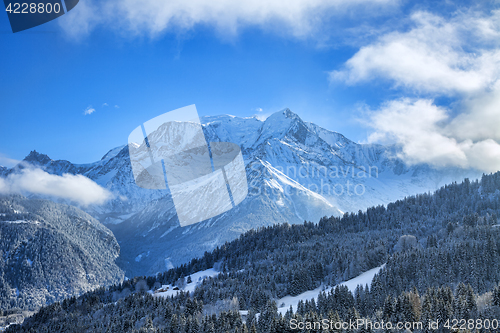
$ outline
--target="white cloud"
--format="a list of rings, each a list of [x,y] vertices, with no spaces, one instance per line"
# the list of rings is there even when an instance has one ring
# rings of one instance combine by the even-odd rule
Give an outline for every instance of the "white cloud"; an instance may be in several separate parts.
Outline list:
[[[85,206],[93,204],[102,204],[113,197],[111,193],[94,182],[85,176],[79,175],[64,174],[61,176],[50,174],[40,169],[25,168],[19,173],[11,174],[5,178],[0,178],[0,193],[4,194],[19,193],[29,193],[41,195],[46,195],[64,199],[67,199]]]
[[[72,38],[78,38],[81,36],[88,35],[91,31],[99,22],[103,20],[104,14],[102,13],[96,12],[96,10],[99,10],[102,5],[97,6],[95,2],[89,0],[85,1],[80,1],[77,6],[68,13],[60,18],[60,23],[63,27],[66,33]]]
[[[95,108],[91,107],[93,106],[88,106],[84,111],[84,115],[89,115],[95,112],[96,111]]]
[[[252,116],[261,121],[265,121],[265,120],[274,113],[271,112],[267,112],[265,113],[261,113],[255,114]]]
[[[456,166],[464,168],[474,168],[486,172],[494,172],[500,170],[500,144],[490,138],[484,138],[474,141],[462,132],[462,128],[456,125],[458,117],[452,119],[448,110],[435,105],[432,100],[420,99],[410,99],[406,98],[388,102],[372,113],[367,123],[375,130],[368,138],[368,142],[395,142],[402,148],[398,156],[410,164],[427,163],[437,167],[443,167]]]
[[[0,178],[0,194],[7,194],[7,188],[8,186],[5,179],[1,177]]]
[[[382,78],[392,81],[396,87],[405,87],[419,92],[451,95],[465,93],[476,93],[493,87],[500,76],[500,52],[497,48],[500,44],[500,11],[494,11],[489,15],[473,14],[475,13],[458,14],[450,21],[426,12],[416,12],[411,17],[414,27],[409,31],[387,33],[371,44],[363,47],[345,63],[344,68],[331,72],[331,79],[335,81],[339,80],[351,84]]]
[[[369,142],[394,142],[401,147],[400,157],[410,164],[427,163],[438,167],[453,166],[477,169],[488,172],[500,170],[500,67],[500,11],[482,13],[469,11],[455,13],[449,20],[426,12],[416,12],[410,17],[413,25],[409,30],[385,33],[375,41],[359,49],[344,65],[342,69],[331,72],[331,79],[349,84],[386,80],[392,84],[402,96],[413,96],[386,102],[379,109],[372,112],[369,124],[373,129]],[[448,108],[436,106],[433,99],[444,96],[453,97],[454,101]]]
[[[0,153],[0,166],[11,167],[15,166],[16,164],[20,163],[20,161],[13,159],[12,159],[5,155]]]
[[[109,106],[108,103],[103,103],[103,105],[101,106],[105,107]]]
[[[500,87],[496,87],[491,90],[465,98],[459,102],[462,112],[453,119],[448,127],[448,131],[460,139],[470,139],[474,141],[490,139],[500,142]]]
[[[212,27],[225,34],[234,34],[241,28],[247,26],[257,26],[269,29],[278,29],[282,32],[296,36],[304,36],[310,34],[315,28],[324,16],[330,16],[345,13],[348,8],[356,10],[358,16],[362,12],[374,14],[379,9],[393,6],[399,3],[399,0],[292,0],[288,1],[276,0],[243,0],[239,1],[227,0],[176,0],[168,1],[146,0],[113,0],[105,2],[89,0],[81,3],[73,10],[59,20],[64,29],[72,36],[77,36],[88,33],[93,27],[99,24],[108,24],[128,34],[138,34],[147,33],[153,35],[167,31],[188,30],[199,24]]]
[[[258,112],[263,112],[263,109],[261,108],[256,108],[255,110]]]

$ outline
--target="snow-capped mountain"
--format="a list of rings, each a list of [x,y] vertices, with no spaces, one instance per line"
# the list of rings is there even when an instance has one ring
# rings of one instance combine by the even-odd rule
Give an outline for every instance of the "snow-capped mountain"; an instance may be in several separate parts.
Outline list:
[[[317,222],[321,216],[339,215],[349,211],[358,211],[374,205],[385,204],[412,194],[433,190],[442,185],[468,177],[478,177],[478,173],[472,170],[448,169],[436,170],[426,165],[408,166],[396,157],[396,148],[377,145],[365,145],[356,143],[339,134],[304,121],[287,108],[272,115],[264,121],[253,118],[241,118],[230,116],[212,116],[202,118],[203,131],[208,142],[230,142],[238,144],[241,148],[245,162],[249,191],[247,198],[233,209],[213,218],[187,227],[181,228],[168,190],[149,190],[140,188],[135,184],[130,163],[128,146],[113,148],[98,162],[78,165],[65,161],[53,161],[47,156],[33,151],[25,158],[26,162],[38,165],[50,173],[57,174],[69,173],[85,175],[115,194],[115,199],[100,207],[88,207],[87,211],[109,227],[114,233],[121,246],[120,264],[129,276],[155,273],[184,262],[232,239],[247,230],[279,223],[301,223],[305,220]],[[15,172],[21,165],[6,172]]]

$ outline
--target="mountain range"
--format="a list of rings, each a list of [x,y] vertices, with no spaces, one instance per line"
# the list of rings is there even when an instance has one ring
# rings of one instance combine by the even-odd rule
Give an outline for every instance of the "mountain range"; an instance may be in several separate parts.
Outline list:
[[[304,121],[288,109],[272,114],[264,122],[256,118],[240,118],[227,115],[203,117],[201,121],[207,142],[231,142],[239,145],[244,158],[249,190],[247,198],[230,211],[193,225],[180,227],[169,190],[146,190],[135,185],[130,163],[128,145],[111,149],[100,161],[86,164],[74,164],[68,161],[51,159],[46,155],[33,151],[23,161],[44,169],[48,173],[60,175],[66,173],[84,175],[115,194],[114,198],[102,206],[81,207],[112,230],[122,249],[117,264],[125,270],[127,276],[154,274],[176,266],[215,248],[251,229],[282,223],[298,224],[305,220],[317,222],[322,216],[342,216],[345,212],[363,210],[371,206],[382,205],[418,193],[434,190],[447,183],[481,176],[478,171],[455,168],[435,169],[427,165],[407,165],[398,156],[398,147],[356,143],[338,133],[327,130],[315,124]],[[0,170],[0,174],[7,175],[24,167],[20,164],[11,169]]]

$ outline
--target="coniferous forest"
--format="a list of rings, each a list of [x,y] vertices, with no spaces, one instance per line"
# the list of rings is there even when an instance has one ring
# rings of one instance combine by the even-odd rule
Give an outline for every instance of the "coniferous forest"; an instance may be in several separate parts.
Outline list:
[[[448,185],[435,192],[408,197],[388,205],[369,208],[366,212],[349,213],[341,217],[324,217],[318,223],[306,222],[300,225],[283,224],[251,231],[189,263],[154,276],[137,277],[107,288],[102,288],[43,307],[21,325],[9,326],[8,332],[302,332],[498,332],[500,315],[500,228],[498,218],[500,211],[500,172],[484,176],[478,181],[466,181]],[[214,267],[222,272],[216,277],[205,279],[193,293],[180,292],[173,297],[156,297],[149,292],[159,286],[169,284],[182,285],[190,274]],[[296,310],[278,311],[280,298],[297,295],[321,286],[325,288],[316,299],[300,301]],[[423,326],[400,329],[384,327],[341,327],[333,324],[359,320],[367,322],[422,322]],[[337,284],[383,264],[384,266],[369,285],[358,286],[353,294],[345,287]],[[329,323],[326,327],[315,325],[323,320]],[[429,323],[437,321],[439,325],[432,328]]]

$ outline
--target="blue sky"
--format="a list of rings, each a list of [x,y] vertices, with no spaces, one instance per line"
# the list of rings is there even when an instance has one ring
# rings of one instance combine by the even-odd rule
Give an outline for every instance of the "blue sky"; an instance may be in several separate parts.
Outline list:
[[[21,159],[34,149],[56,159],[66,159],[76,163],[92,162],[101,158],[109,149],[126,143],[128,135],[137,125],[158,115],[194,103],[200,115],[232,114],[238,116],[264,116],[288,107],[303,118],[362,142],[395,143],[401,147],[401,157],[412,163],[430,163],[438,167],[447,166],[477,167],[487,165],[483,170],[500,170],[500,131],[490,124],[500,124],[500,116],[496,110],[500,58],[499,14],[493,4],[472,5],[468,2],[422,2],[416,5],[406,1],[381,0],[333,1],[328,0],[283,2],[279,1],[243,1],[236,5],[226,0],[169,2],[155,1],[81,0],[79,5],[64,17],[27,31],[11,34],[6,14],[0,16],[0,113],[0,164],[7,165]],[[486,131],[477,131],[478,126],[489,126]]]

